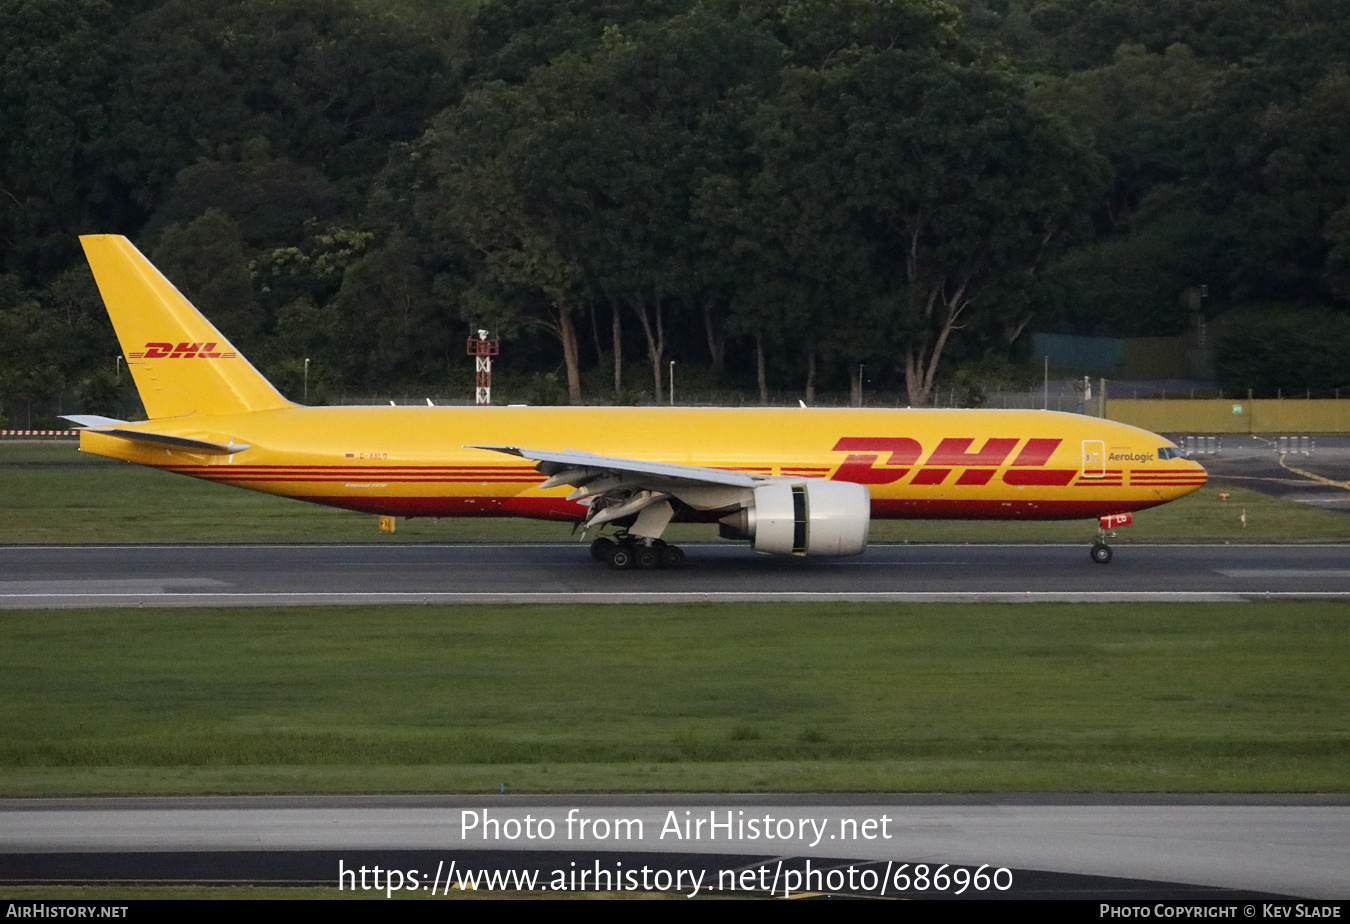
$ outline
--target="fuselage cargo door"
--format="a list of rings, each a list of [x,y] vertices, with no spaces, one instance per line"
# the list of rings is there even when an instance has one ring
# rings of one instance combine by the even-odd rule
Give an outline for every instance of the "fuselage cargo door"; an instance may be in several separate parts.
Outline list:
[[[1106,457],[1104,440],[1083,440],[1082,445],[1082,467],[1081,474],[1083,478],[1103,478],[1105,474],[1105,467]]]

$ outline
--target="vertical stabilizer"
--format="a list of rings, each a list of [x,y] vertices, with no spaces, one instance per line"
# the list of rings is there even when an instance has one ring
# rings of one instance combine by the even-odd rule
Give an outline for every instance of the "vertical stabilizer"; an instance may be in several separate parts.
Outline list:
[[[196,414],[217,415],[294,406],[282,396],[124,236],[91,234],[80,239],[147,413],[152,419]]]

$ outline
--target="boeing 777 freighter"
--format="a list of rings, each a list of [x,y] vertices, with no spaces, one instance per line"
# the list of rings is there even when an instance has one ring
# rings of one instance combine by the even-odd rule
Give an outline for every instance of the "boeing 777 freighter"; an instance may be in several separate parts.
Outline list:
[[[678,567],[684,552],[661,539],[672,520],[718,522],[724,537],[749,541],[758,552],[802,556],[844,556],[864,551],[871,519],[1099,520],[1091,559],[1109,563],[1108,528],[1128,522],[1130,513],[1176,500],[1205,484],[1206,472],[1172,443],[1145,430],[1087,416],[1043,411],[903,409],[721,409],[646,407],[307,407],[286,400],[125,237],[98,234],[81,239],[149,419],[138,423],[81,415],[81,450],[202,479],[360,512],[397,517],[513,516],[568,521],[610,530],[592,542],[593,554],[615,568]]]

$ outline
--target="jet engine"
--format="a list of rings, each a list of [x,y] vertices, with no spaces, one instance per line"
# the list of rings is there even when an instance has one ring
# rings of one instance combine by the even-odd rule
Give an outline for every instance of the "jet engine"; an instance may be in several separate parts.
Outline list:
[[[865,486],[853,483],[814,480],[798,484],[776,482],[754,488],[751,504],[721,519],[719,532],[722,538],[751,540],[755,551],[777,554],[805,556],[843,556],[861,554],[866,548],[870,524],[870,494]]]

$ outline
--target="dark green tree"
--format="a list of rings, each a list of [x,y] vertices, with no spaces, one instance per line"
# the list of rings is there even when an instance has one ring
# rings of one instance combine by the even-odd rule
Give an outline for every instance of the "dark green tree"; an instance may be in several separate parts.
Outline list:
[[[1023,283],[1043,262],[1095,192],[1098,170],[1094,159],[1052,121],[1036,113],[1015,83],[989,70],[944,59],[932,51],[886,50],[855,53],[824,69],[794,71],[774,106],[777,114],[763,143],[765,162],[793,177],[791,187],[815,187],[817,202],[842,204],[856,240],[865,241],[870,261],[871,299],[883,302],[896,338],[911,404],[926,404],[950,338],[965,327],[997,319],[999,306],[983,304],[980,297],[991,285]]]
[[[219,209],[210,209],[183,225],[174,224],[165,228],[156,247],[151,251],[150,260],[233,342],[244,350],[256,346],[263,326],[263,315],[255,299],[241,232],[236,222]]]
[[[123,217],[117,181],[109,175],[97,149],[109,130],[109,84],[115,73],[108,36],[118,28],[114,10],[105,0],[11,0],[0,7],[0,127],[0,270],[19,274],[26,282],[44,281],[62,270],[79,253],[75,235]]]
[[[1267,305],[1227,320],[1218,339],[1214,358],[1217,379],[1223,388],[1237,394],[1250,390],[1258,397],[1298,397],[1310,394],[1316,397],[1331,397],[1339,389],[1350,387],[1350,373],[1346,371],[1345,357],[1350,348],[1350,316],[1322,311],[1301,310],[1295,306]]]
[[[473,52],[467,67],[474,80],[481,83],[497,80],[520,83],[536,68],[544,66],[565,53],[584,53],[595,47],[608,27],[622,27],[638,21],[661,21],[692,6],[693,0],[489,0],[478,6],[470,25],[467,45]]]

